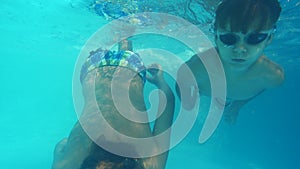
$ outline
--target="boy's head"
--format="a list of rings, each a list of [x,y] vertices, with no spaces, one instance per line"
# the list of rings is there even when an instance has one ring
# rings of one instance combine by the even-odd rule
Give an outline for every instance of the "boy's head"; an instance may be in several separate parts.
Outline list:
[[[272,40],[275,25],[279,17],[281,10],[278,0],[223,0],[218,7],[216,12],[215,29],[215,36],[216,44],[220,58],[221,58],[226,68],[239,72],[247,70],[261,57],[265,48]]]
[[[279,4],[278,0],[223,0],[221,4],[217,7],[215,22],[215,29],[222,29],[227,30],[233,32],[240,32],[244,33],[249,32],[249,30],[258,32],[264,30],[268,30],[272,29],[275,25],[279,17],[281,10],[280,4]]]

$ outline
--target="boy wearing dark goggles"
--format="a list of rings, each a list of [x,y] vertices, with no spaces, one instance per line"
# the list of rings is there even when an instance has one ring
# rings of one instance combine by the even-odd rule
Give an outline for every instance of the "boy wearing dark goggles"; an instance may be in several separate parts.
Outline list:
[[[211,49],[194,56],[186,62],[189,68],[193,73],[197,82],[196,91],[194,86],[188,85],[190,80],[184,77],[188,70],[182,66],[178,72],[177,78],[179,83],[185,84],[180,89],[181,95],[185,93],[185,98],[190,98],[183,101],[183,106],[188,109],[193,109],[199,91],[200,94],[210,95],[211,91],[210,86],[211,86],[208,74],[204,65],[201,61],[200,57],[209,57],[215,60],[221,60],[224,70],[226,78],[227,97],[224,105],[225,109],[224,114],[225,120],[231,123],[235,122],[239,111],[243,105],[266,89],[276,87],[283,83],[284,79],[284,73],[281,67],[266,57],[263,53],[264,49],[270,44],[275,32],[275,26],[281,11],[280,3],[276,0],[223,0],[219,5],[216,11],[216,16],[214,25],[216,48],[218,55],[214,55]],[[212,98],[223,102],[219,98]],[[178,85],[176,90],[179,92]]]

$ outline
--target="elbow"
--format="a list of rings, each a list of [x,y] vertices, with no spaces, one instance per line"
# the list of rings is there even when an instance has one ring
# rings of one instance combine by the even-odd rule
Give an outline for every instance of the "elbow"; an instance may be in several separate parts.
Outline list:
[[[196,90],[191,90],[192,86],[184,86],[180,91],[180,88],[178,84],[176,84],[176,91],[177,95],[179,98],[181,102],[182,107],[187,110],[191,110],[195,108],[198,96]]]
[[[273,88],[278,87],[282,85],[284,83],[285,79],[285,75],[284,70],[280,67],[278,67],[275,71],[275,72],[272,77],[271,75],[269,78],[270,84],[269,82],[270,86],[268,87]]]
[[[276,73],[277,77],[274,84],[275,84],[276,87],[282,85],[284,83],[285,79],[285,74],[283,69],[281,68],[280,68],[276,70]]]

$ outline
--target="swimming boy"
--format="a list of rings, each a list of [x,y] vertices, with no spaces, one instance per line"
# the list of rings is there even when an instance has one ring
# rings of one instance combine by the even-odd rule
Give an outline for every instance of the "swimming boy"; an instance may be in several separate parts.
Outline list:
[[[210,95],[211,91],[209,77],[203,64],[200,57],[209,57],[216,60],[221,60],[226,78],[227,88],[227,97],[224,112],[225,120],[231,123],[235,122],[240,109],[250,100],[267,89],[276,87],[283,83],[284,79],[284,73],[281,67],[266,57],[263,53],[264,49],[270,44],[274,35],[276,23],[279,17],[281,10],[280,3],[276,0],[224,0],[219,5],[216,11],[216,16],[214,25],[216,49],[218,55],[212,55],[214,49],[210,49],[204,52],[194,56],[185,63],[193,73],[197,83],[197,90],[193,90],[193,86],[185,76],[187,69],[181,66],[178,72],[177,77],[178,84],[186,84],[181,86],[180,91],[177,85],[177,93],[179,93],[187,99],[182,100],[185,108],[189,109],[193,108],[198,92],[205,95]],[[217,100],[221,98],[212,98]]]

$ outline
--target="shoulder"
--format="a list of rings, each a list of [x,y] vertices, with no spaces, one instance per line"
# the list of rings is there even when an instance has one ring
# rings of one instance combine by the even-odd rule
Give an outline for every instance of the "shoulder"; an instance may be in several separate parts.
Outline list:
[[[211,48],[201,52],[200,52],[194,55],[188,60],[185,63],[194,73],[199,72],[206,72],[206,69],[204,64],[207,64],[211,62],[215,62],[219,58],[215,48]]]
[[[178,70],[177,75],[178,78],[185,79],[184,81],[186,81],[186,78],[191,77],[191,75],[195,78],[198,83],[205,82],[209,82],[207,69],[209,69],[211,67],[216,67],[217,62],[218,63],[221,64],[217,52],[215,48],[211,48],[201,52],[200,52],[194,55],[188,60],[184,63],[182,64]]]
[[[263,77],[266,82],[269,82],[267,83],[266,83],[268,88],[276,87],[280,85],[284,82],[285,78],[284,70],[281,66],[269,59],[265,56],[263,56],[260,58],[260,62],[263,64],[260,66],[263,66],[264,73]]]
[[[207,49],[196,54],[191,57],[187,62],[193,61],[194,62],[201,62],[201,60],[207,58],[205,57],[210,57],[210,58],[214,56],[218,56],[217,49],[215,48],[210,48],[208,49]]]

